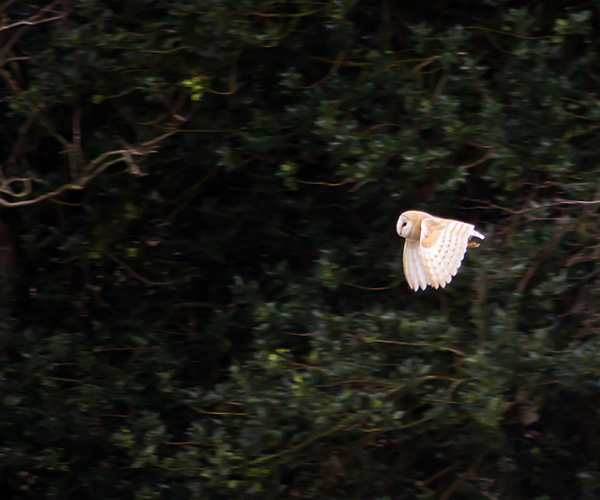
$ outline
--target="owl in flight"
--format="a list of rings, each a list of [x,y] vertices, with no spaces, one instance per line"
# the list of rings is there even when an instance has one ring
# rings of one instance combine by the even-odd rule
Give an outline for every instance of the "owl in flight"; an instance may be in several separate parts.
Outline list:
[[[440,218],[421,211],[406,211],[400,215],[396,226],[398,234],[406,239],[403,256],[404,273],[410,288],[416,291],[424,289],[429,285],[435,288],[445,287],[457,273],[468,247],[475,248],[480,244],[470,239],[476,237],[482,240],[486,237],[474,229],[474,225],[455,220]]]

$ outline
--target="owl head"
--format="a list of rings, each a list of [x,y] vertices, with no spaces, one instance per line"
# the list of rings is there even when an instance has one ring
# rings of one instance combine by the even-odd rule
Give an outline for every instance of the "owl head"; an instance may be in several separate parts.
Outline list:
[[[406,238],[409,236],[412,229],[412,223],[405,215],[401,215],[398,220],[396,229],[399,236]]]
[[[396,227],[398,235],[405,238],[409,238],[411,234],[413,226],[412,221],[408,218],[406,214],[402,214],[399,218],[397,222],[397,226]]]

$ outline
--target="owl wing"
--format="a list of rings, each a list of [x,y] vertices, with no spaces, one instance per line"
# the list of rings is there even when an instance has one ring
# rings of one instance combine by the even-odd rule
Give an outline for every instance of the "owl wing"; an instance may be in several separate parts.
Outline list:
[[[421,245],[419,241],[415,239],[410,239],[406,238],[403,254],[403,266],[406,279],[411,289],[418,291],[421,287],[424,291],[428,284],[426,272],[423,263],[421,249]]]
[[[426,275],[427,283],[436,288],[445,287],[457,273],[465,254],[474,229],[473,225],[453,220],[431,217],[423,220],[421,226],[420,246],[423,266]]]

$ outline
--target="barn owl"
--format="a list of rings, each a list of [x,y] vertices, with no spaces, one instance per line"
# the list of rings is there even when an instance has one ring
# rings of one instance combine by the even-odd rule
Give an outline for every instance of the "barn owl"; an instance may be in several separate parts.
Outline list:
[[[410,288],[417,292],[421,287],[424,291],[428,285],[437,288],[446,286],[457,273],[468,247],[473,248],[480,244],[470,240],[474,237],[484,240],[485,236],[474,229],[474,225],[455,220],[440,218],[421,211],[407,211],[400,215],[396,227],[398,234],[406,239],[403,256],[404,273]]]

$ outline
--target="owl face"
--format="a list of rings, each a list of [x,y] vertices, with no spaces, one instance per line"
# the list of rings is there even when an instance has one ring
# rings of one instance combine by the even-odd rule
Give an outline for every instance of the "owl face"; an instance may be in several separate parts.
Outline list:
[[[407,216],[403,214],[398,219],[396,228],[398,235],[405,238],[409,238],[410,234],[412,230],[412,222]]]
[[[472,248],[479,245],[471,241],[473,237],[484,239],[484,235],[476,231],[473,225],[459,221],[436,217],[424,212],[416,211],[407,211],[400,215],[396,227],[398,234],[406,239],[403,257],[404,272],[410,287],[414,290],[425,289],[429,284],[435,288],[445,287],[457,273],[468,247]]]

